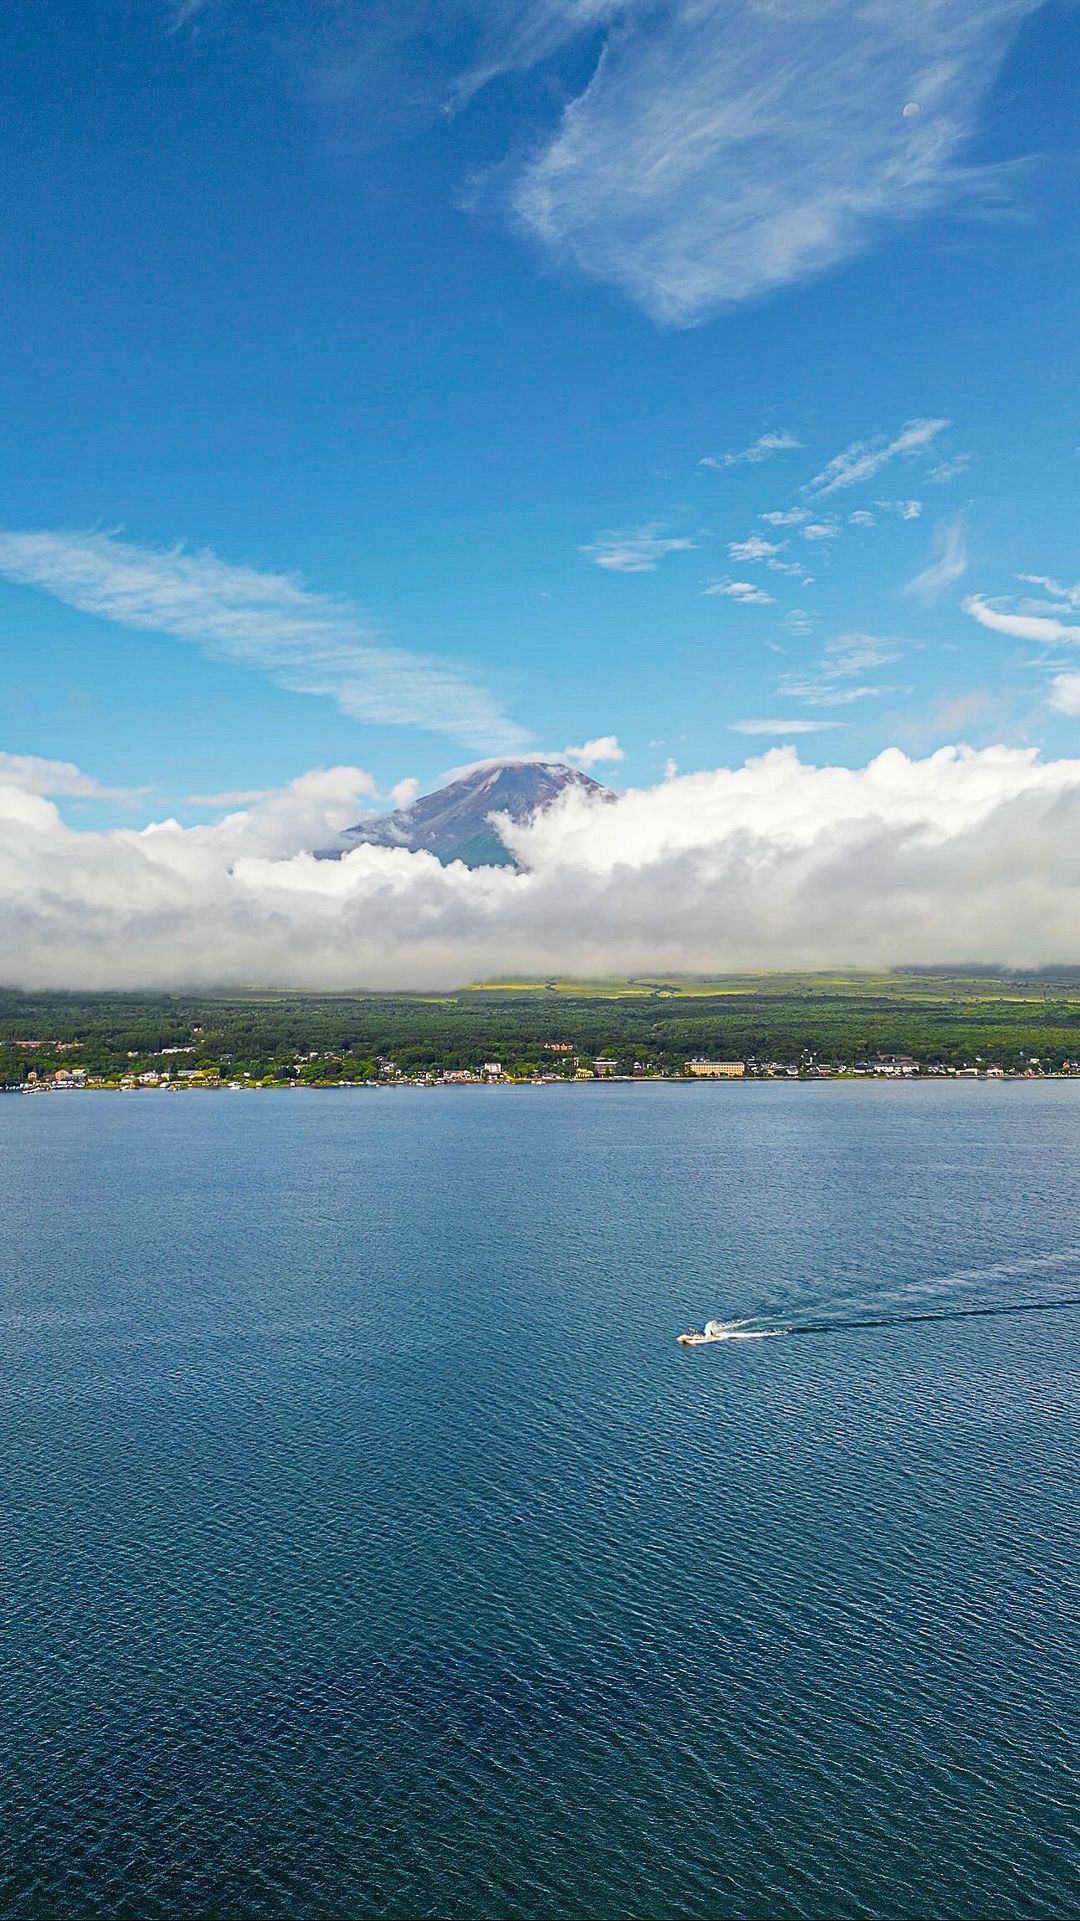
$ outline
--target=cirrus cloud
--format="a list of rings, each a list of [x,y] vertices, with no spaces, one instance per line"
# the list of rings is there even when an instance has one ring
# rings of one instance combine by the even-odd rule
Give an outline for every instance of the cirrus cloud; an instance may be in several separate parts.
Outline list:
[[[525,230],[593,278],[616,284],[660,323],[686,327],[722,307],[813,276],[862,251],[881,229],[986,188],[994,172],[961,164],[960,154],[1011,38],[1040,0],[926,0],[905,9],[881,0],[855,8],[843,0],[676,0],[662,10],[631,4],[612,25],[588,86],[566,107],[556,133],[523,169],[510,192],[513,210]],[[566,10],[567,34],[585,23]],[[920,106],[917,115],[902,112],[905,100]]]
[[[387,646],[376,628],[348,603],[313,591],[295,577],[228,564],[211,553],[143,547],[110,533],[0,530],[0,574],[12,581],[41,589],[71,608],[130,629],[153,632],[196,643],[206,655],[260,671],[287,691],[330,698],[350,719],[428,729],[477,748],[510,750],[526,742],[528,735],[504,714],[492,696],[447,662]]]
[[[603,570],[634,574],[655,572],[660,561],[672,553],[694,550],[696,543],[687,537],[669,535],[662,523],[652,522],[631,531],[606,530],[599,532],[591,542],[582,546],[579,551]]]

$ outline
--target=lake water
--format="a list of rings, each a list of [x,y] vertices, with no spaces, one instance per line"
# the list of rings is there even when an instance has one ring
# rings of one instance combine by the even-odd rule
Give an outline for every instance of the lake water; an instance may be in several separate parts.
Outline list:
[[[850,1321],[1066,1301],[1080,1294],[1080,1086],[1028,1085],[637,1087],[99,1095],[0,1099],[3,1642],[0,1646],[0,1914],[175,1921],[201,1917],[340,1918],[886,1917],[1057,1921],[1080,1912],[1076,1783],[1080,1564],[1076,1501],[1077,1308],[850,1328]],[[830,1331],[684,1351],[675,1334],[710,1316]]]

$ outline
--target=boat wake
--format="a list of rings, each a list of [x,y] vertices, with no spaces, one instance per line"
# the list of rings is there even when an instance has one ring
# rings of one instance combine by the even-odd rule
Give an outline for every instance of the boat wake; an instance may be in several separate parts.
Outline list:
[[[1080,1309],[1080,1295],[1047,1300],[1000,1304],[979,1307],[943,1308],[932,1311],[901,1313],[877,1316],[855,1316],[811,1322],[793,1322],[781,1330],[787,1335],[824,1334],[952,1321],[969,1318],[1000,1317]]]
[[[681,1345],[692,1347],[735,1341],[758,1340],[785,1337],[855,1333],[865,1330],[896,1328],[919,1324],[950,1322],[970,1318],[985,1318],[1068,1311],[1080,1309],[1080,1294],[1047,1300],[893,1314],[839,1317],[814,1321],[792,1321],[783,1325],[755,1328],[744,1322],[707,1322],[703,1331],[692,1330],[677,1337]]]

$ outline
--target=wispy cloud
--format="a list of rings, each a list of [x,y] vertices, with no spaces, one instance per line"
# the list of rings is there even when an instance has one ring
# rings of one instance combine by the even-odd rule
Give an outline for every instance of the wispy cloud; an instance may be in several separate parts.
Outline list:
[[[936,530],[934,544],[935,557],[930,564],[911,580],[905,589],[906,593],[930,603],[959,581],[967,570],[969,559],[965,524],[961,515],[951,521],[941,523]]]
[[[839,537],[841,527],[835,522],[812,522],[804,526],[801,531],[803,539],[813,542],[819,542],[831,540]]]
[[[785,543],[773,543],[756,534],[739,541],[733,541],[728,544],[728,553],[732,560],[739,562],[754,562],[768,559],[780,553]]]
[[[1080,583],[1074,588],[1061,588],[1058,583],[1037,577],[1026,577],[1053,589],[1054,599],[1036,600],[1017,596],[991,597],[972,595],[963,600],[963,609],[983,627],[1010,637],[1038,643],[1080,643],[1080,626],[1075,619],[1062,620],[1061,615],[1080,616]]]
[[[1054,710],[1070,718],[1080,717],[1080,673],[1071,672],[1057,675],[1052,679],[1049,703]]]
[[[638,2],[623,9],[584,92],[569,103],[553,140],[527,164],[511,191],[513,209],[526,231],[597,279],[618,285],[661,324],[694,325],[719,307],[805,280],[862,251],[882,229],[984,189],[995,174],[961,163],[960,155],[1012,36],[1041,0],[926,0],[905,9],[880,0],[853,10],[848,0],[754,5],[677,0],[660,11]],[[596,11],[565,9],[566,24],[596,25]]]
[[[181,0],[174,13],[172,25],[174,31],[180,29],[186,24],[209,3],[209,0]]]
[[[510,749],[526,740],[525,732],[503,714],[492,696],[444,661],[387,647],[376,629],[351,605],[313,591],[296,578],[228,564],[210,553],[146,548],[103,533],[0,532],[0,575],[43,589],[68,606],[128,628],[170,635],[198,645],[208,656],[254,668],[288,691],[331,698],[348,717],[367,722],[418,727],[449,736],[469,746]]]
[[[922,501],[918,499],[884,499],[874,501],[875,507],[883,512],[891,513],[906,521],[910,521],[920,518],[922,511]]]
[[[599,532],[591,542],[581,547],[580,552],[598,566],[609,571],[624,573],[655,572],[659,562],[669,554],[693,550],[697,544],[689,538],[669,535],[662,523],[649,523],[635,530],[607,530]]]
[[[804,717],[793,719],[747,719],[730,723],[730,731],[750,736],[795,737],[843,727],[847,723],[828,719],[813,720]]]
[[[774,527],[791,526],[797,526],[811,518],[809,510],[801,507],[794,507],[783,510],[773,510],[761,513],[759,517],[761,521]]]
[[[1026,573],[1021,573],[1016,577],[1026,584],[1042,588],[1048,595],[1052,596],[1055,603],[1074,611],[1080,612],[1080,582],[1070,587],[1051,577]]]
[[[881,640],[874,636],[856,633],[842,635],[827,644],[810,672],[785,674],[777,683],[776,692],[779,698],[798,700],[812,706],[849,705],[866,698],[879,696],[895,690],[860,679],[873,670],[897,660],[900,655],[895,643]]]
[[[804,444],[790,433],[782,431],[762,434],[754,443],[738,451],[724,453],[717,456],[704,456],[698,464],[709,469],[724,470],[747,464],[758,464],[781,452],[798,449]]]
[[[743,605],[774,605],[774,598],[756,583],[738,580],[727,579],[710,583],[704,590],[705,595],[727,597]]]
[[[967,453],[959,453],[932,466],[928,469],[926,477],[931,483],[939,485],[946,484],[969,469],[972,464],[972,456]]]
[[[866,441],[856,441],[832,458],[820,472],[802,490],[819,499],[871,479],[888,464],[897,458],[915,456],[925,450],[950,423],[946,418],[911,419],[894,437],[882,435]]]

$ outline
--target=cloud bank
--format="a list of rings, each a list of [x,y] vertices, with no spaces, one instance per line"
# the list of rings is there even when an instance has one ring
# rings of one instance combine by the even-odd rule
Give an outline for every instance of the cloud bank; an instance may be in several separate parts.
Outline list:
[[[99,532],[21,532],[0,529],[0,573],[15,582],[40,588],[72,608],[128,628],[159,633],[195,643],[212,658],[256,669],[289,691],[331,698],[352,719],[424,728],[445,735],[479,751],[512,751],[526,742],[528,734],[504,715],[491,695],[445,662],[386,646],[377,631],[349,604],[315,592],[293,577],[225,563],[211,553],[151,549]]]
[[[953,747],[918,761],[892,748],[861,769],[804,766],[790,747],[773,750],[739,768],[679,776],[604,803],[570,792],[531,826],[504,827],[504,835],[528,870],[443,868],[428,854],[361,846],[339,863],[318,862],[305,852],[358,813],[371,779],[355,767],[311,772],[284,790],[211,825],[186,829],[168,820],[140,831],[82,832],[65,825],[52,801],[10,784],[0,785],[0,889],[5,905],[2,976],[8,984],[42,988],[281,986],[348,989],[441,987],[507,972],[580,974],[972,960],[1028,965],[1080,957],[1080,760],[1042,762],[1034,751]]]

